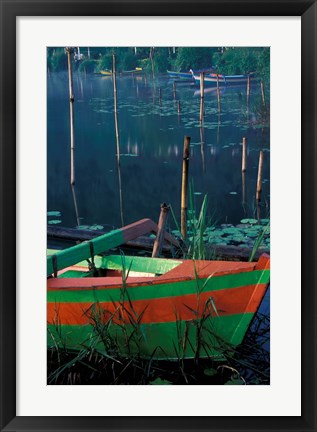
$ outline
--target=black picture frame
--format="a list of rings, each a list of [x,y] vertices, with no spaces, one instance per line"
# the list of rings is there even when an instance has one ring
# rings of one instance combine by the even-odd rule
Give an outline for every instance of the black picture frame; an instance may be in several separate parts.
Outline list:
[[[1,431],[126,431],[133,430],[174,431],[178,430],[249,431],[316,431],[316,351],[317,346],[316,329],[316,217],[316,119],[317,35],[316,31],[317,15],[317,1],[293,0],[226,0],[190,1],[186,0],[156,1],[110,1],[68,0],[61,2],[49,0],[36,1],[28,0],[0,0],[1,25],[0,92],[1,135],[0,208],[0,249],[1,265],[0,269],[1,291],[0,305],[1,333],[1,380],[0,385],[1,407]],[[301,147],[302,163],[302,261],[301,265],[302,273],[302,372],[301,405],[302,413],[300,417],[141,417],[23,417],[16,416],[16,227],[16,40],[16,16],[80,16],[268,16],[301,16],[302,73],[301,77],[302,135]],[[292,73],[291,63],[284,73]],[[290,252],[290,269],[293,256]],[[288,358],[291,362],[291,351]]]

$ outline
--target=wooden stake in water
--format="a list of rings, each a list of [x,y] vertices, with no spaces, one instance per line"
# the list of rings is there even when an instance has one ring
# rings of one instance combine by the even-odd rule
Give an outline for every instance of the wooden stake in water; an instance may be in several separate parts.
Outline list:
[[[72,62],[71,57],[74,52],[74,48],[70,47],[66,47],[65,50],[67,54],[68,60],[68,67],[69,89],[70,111],[70,151],[71,169],[70,184],[73,185],[75,184],[75,176],[74,155],[74,105],[73,107],[74,101],[73,87],[72,66]]]
[[[181,111],[181,107],[180,100],[178,100],[178,113],[182,112]]]
[[[245,172],[247,167],[247,140],[244,136],[243,138],[242,145],[242,172]]]
[[[184,140],[183,160],[182,169],[182,178],[181,201],[181,234],[184,240],[187,236],[187,213],[188,191],[188,171],[189,167],[190,145],[190,137],[185,135]]]
[[[221,109],[220,100],[220,96],[219,81],[219,74],[217,74],[217,93],[218,107],[218,111],[219,113]]]
[[[169,206],[165,203],[164,203],[162,204],[161,205],[161,210],[158,225],[158,229],[152,252],[152,257],[157,257],[160,255],[164,240],[165,231],[168,214],[169,210]]]
[[[263,80],[261,80],[260,85],[261,85],[261,89],[262,101],[264,108],[266,104],[265,105],[265,100],[264,87]]]
[[[247,103],[249,103],[250,91],[250,83],[251,77],[250,79],[250,74],[248,75],[247,84]]]
[[[263,160],[264,154],[262,150],[261,149],[259,156],[258,174],[257,181],[257,187],[256,196],[256,200],[259,201],[261,197],[262,186],[262,182],[263,164]]]
[[[161,104],[162,100],[162,92],[160,87],[159,89],[159,104]]]
[[[155,76],[154,67],[154,49],[152,46],[150,49],[151,67],[152,65],[152,75],[153,81]]]
[[[200,123],[204,122],[203,121],[204,115],[204,73],[201,73],[200,76]]]

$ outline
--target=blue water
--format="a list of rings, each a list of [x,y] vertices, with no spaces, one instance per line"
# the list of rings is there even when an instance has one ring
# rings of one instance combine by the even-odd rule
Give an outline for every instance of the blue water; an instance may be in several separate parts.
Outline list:
[[[202,129],[199,122],[200,97],[196,94],[199,87],[188,84],[177,84],[176,98],[174,99],[172,80],[161,76],[154,81],[142,77],[117,77],[118,103],[118,116],[120,143],[120,172],[117,162],[112,78],[74,73],[75,151],[75,196],[70,186],[70,140],[68,78],[66,73],[52,73],[48,76],[47,89],[48,211],[61,211],[62,226],[74,227],[79,224],[97,224],[117,227],[122,225],[121,214],[125,225],[148,216],[157,222],[161,203],[166,202],[172,205],[175,214],[179,218],[183,143],[184,135],[191,136],[189,177],[194,186],[196,204],[199,209],[204,193],[208,195],[209,213],[217,223],[239,223],[242,218],[254,217],[259,210],[263,219],[269,215],[270,172],[269,168],[270,148],[269,128],[258,119],[257,108],[261,103],[259,86],[252,85],[249,110],[246,101],[246,91],[244,87],[221,89],[221,115],[217,111],[217,99],[215,89],[207,90],[205,96],[205,119]],[[264,149],[264,169],[262,198],[260,208],[256,208],[255,195],[259,149]],[[245,181],[246,185],[245,203],[242,202],[241,145],[243,135],[248,138],[248,164]],[[181,105],[181,114],[177,113],[178,99]],[[75,210],[74,195],[77,203],[77,215]],[[162,101],[158,100],[161,87]]]

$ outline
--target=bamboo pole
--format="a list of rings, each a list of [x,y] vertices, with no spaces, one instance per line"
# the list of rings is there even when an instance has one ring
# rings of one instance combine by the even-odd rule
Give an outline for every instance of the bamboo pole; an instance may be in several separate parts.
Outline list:
[[[152,252],[152,257],[157,257],[160,255],[164,240],[165,231],[168,214],[170,208],[166,203],[162,203],[164,204],[161,204],[161,210],[158,225],[158,229]]]
[[[200,73],[200,123],[203,123],[204,113],[204,72]]]
[[[182,112],[181,111],[181,107],[180,100],[178,100],[178,106],[177,110],[178,108],[178,113]]]
[[[74,145],[74,105],[73,107],[74,101],[73,86],[72,67],[71,56],[74,52],[74,48],[66,47],[65,50],[67,54],[68,60],[68,69],[69,89],[70,111],[70,153],[71,167],[70,184],[73,185],[75,184],[75,176],[74,155],[75,148]]]
[[[261,85],[261,89],[262,101],[264,107],[266,106],[265,99],[264,86],[262,78],[260,84]]]
[[[242,145],[242,172],[245,172],[247,167],[247,140],[244,136],[243,138]]]
[[[190,137],[185,135],[184,140],[183,160],[182,169],[182,179],[181,202],[181,234],[184,240],[187,236],[187,213],[188,191],[188,172],[189,166],[190,144]]]
[[[154,67],[154,59],[153,57],[154,53],[154,49],[152,46],[150,49],[151,67],[152,65],[152,77],[154,81],[155,76]]]
[[[261,149],[259,156],[258,174],[257,181],[257,182],[256,200],[259,201],[260,201],[262,188],[262,183],[263,165],[263,160],[264,154],[262,150]]]
[[[218,111],[219,113],[221,109],[220,100],[220,96],[219,81],[219,74],[217,74],[217,93],[218,107]]]

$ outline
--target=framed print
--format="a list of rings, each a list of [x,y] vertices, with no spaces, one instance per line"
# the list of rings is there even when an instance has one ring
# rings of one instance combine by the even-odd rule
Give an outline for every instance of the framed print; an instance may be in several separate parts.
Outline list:
[[[246,2],[102,2],[73,1],[57,2],[1,1],[1,423],[1,430],[216,430],[316,430],[316,356],[315,235],[316,57],[316,1]],[[63,237],[62,252],[58,251],[57,236]]]

